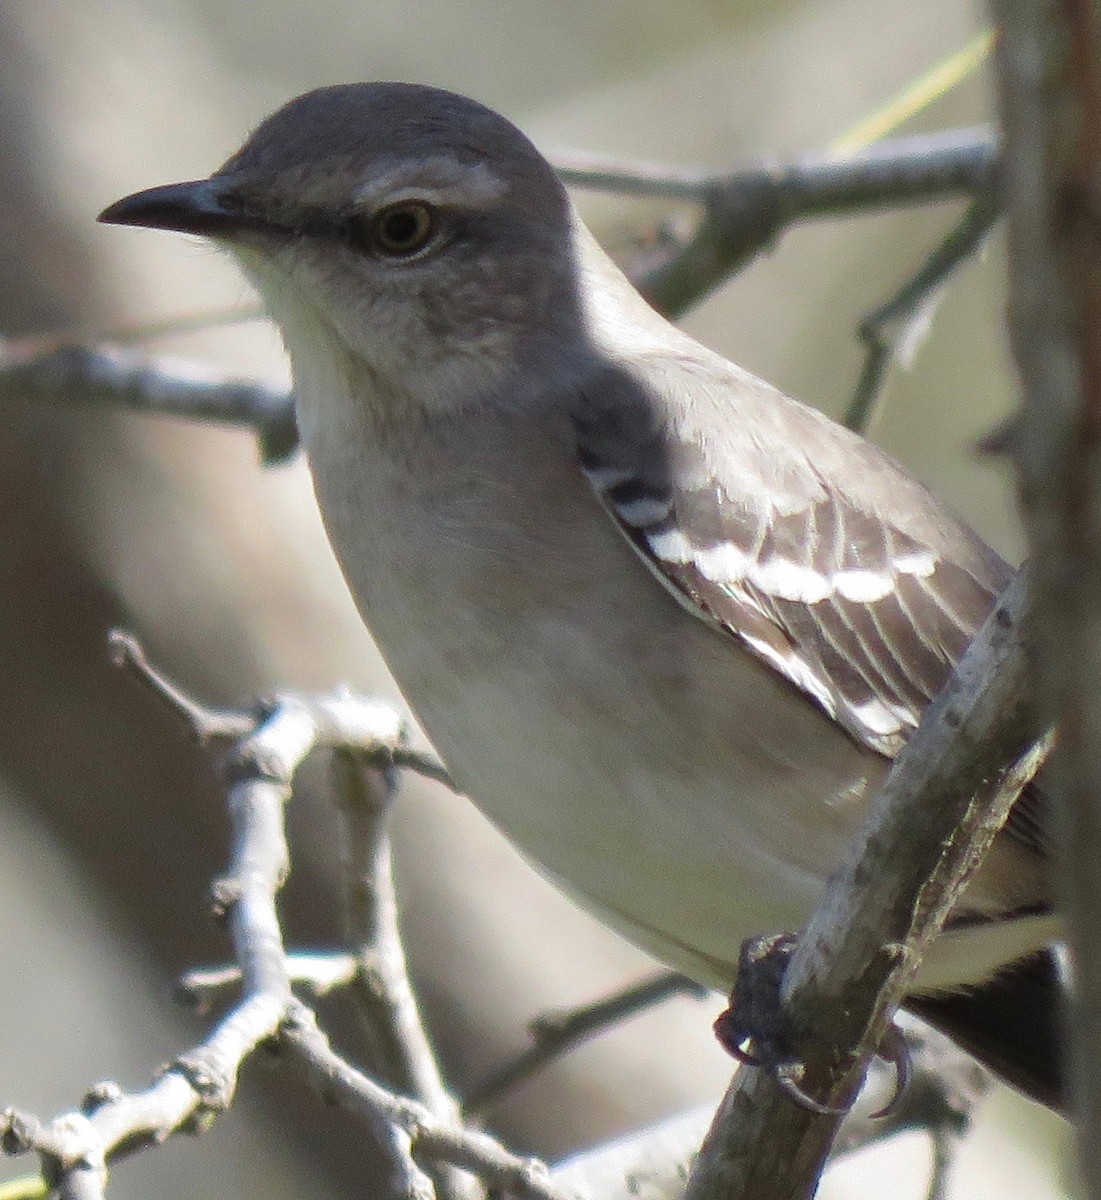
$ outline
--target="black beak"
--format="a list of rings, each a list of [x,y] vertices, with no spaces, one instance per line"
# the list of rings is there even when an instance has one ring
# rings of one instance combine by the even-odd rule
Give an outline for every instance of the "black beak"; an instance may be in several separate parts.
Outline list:
[[[228,199],[229,191],[226,180],[213,178],[157,187],[130,195],[105,208],[97,218],[101,223],[142,227],[209,236],[230,236],[247,224],[238,206]]]

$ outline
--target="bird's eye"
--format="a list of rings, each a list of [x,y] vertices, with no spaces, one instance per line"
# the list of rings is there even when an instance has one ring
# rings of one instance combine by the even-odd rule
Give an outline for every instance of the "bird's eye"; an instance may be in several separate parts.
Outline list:
[[[376,249],[383,254],[393,257],[407,257],[422,249],[429,241],[435,231],[434,211],[427,205],[416,200],[392,204],[376,213],[372,222],[373,241]]]

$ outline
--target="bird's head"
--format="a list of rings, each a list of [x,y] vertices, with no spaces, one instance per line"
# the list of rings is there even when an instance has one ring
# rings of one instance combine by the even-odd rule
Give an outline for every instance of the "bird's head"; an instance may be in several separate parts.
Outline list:
[[[283,332],[299,391],[320,391],[346,372],[365,372],[385,400],[440,411],[488,393],[518,371],[546,376],[548,362],[574,339],[579,322],[573,225],[569,199],[551,167],[520,130],[478,102],[436,89],[411,84],[373,83],[326,87],[294,99],[262,123],[236,154],[208,179],[154,188],[124,198],[102,212],[101,221],[200,234],[232,250]]]

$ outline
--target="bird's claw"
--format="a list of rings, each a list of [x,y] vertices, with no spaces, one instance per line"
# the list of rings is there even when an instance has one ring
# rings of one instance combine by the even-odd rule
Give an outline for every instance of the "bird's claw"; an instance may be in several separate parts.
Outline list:
[[[834,1107],[819,1102],[802,1090],[799,1082],[804,1074],[803,1064],[795,1062],[776,1064],[773,1069],[774,1080],[782,1092],[798,1106],[821,1116],[844,1116],[848,1111],[849,1106]]]
[[[781,934],[748,939],[742,946],[737,976],[728,1007],[714,1022],[714,1031],[722,1047],[741,1064],[769,1071],[782,1092],[799,1106],[819,1115],[844,1115],[848,1107],[834,1107],[820,1103],[804,1091],[801,1084],[806,1069],[793,1050],[780,997],[780,989],[786,967],[797,943],[795,935]],[[885,1118],[895,1112],[909,1085],[912,1065],[909,1046],[901,1030],[891,1023],[877,1052],[878,1056],[894,1067],[896,1080],[893,1094],[884,1106],[871,1115],[873,1119]]]
[[[909,1043],[901,1030],[892,1020],[877,1051],[877,1056],[895,1068],[895,1085],[891,1095],[885,1104],[871,1114],[871,1119],[880,1119],[893,1115],[897,1110],[910,1085],[912,1074],[912,1056]]]

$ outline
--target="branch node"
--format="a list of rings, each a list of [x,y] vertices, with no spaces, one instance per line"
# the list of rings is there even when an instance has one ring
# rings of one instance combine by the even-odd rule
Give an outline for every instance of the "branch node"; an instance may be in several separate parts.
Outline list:
[[[100,1108],[118,1101],[123,1096],[123,1091],[120,1085],[114,1081],[102,1081],[90,1087],[81,1100],[80,1108],[83,1113],[90,1116]]]
[[[228,876],[223,876],[213,881],[210,891],[211,909],[216,920],[223,920],[230,909],[241,899],[244,889],[239,880]]]
[[[229,1107],[235,1091],[236,1079],[235,1071],[226,1069],[206,1047],[200,1047],[176,1057],[164,1073],[175,1070],[185,1078],[200,1098],[201,1103],[191,1118],[191,1124],[199,1123],[201,1128],[205,1128],[215,1116]]]

